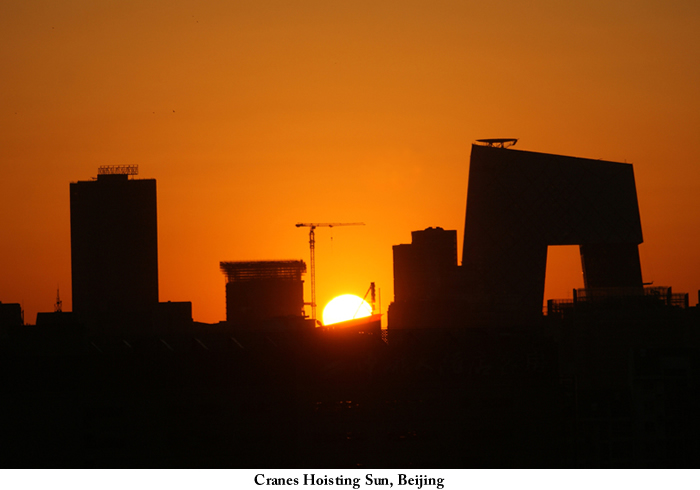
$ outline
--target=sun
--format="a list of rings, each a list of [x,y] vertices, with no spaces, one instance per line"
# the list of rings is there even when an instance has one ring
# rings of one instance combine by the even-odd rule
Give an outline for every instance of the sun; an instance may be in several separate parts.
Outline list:
[[[370,305],[360,297],[350,294],[344,294],[333,299],[326,305],[323,311],[323,324],[328,325],[353,319],[372,316],[372,309]]]

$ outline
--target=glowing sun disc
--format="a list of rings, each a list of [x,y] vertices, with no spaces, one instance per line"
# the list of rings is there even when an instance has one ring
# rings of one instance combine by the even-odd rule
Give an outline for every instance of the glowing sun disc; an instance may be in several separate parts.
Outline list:
[[[323,324],[326,325],[369,316],[373,313],[370,305],[360,297],[350,294],[344,294],[333,299],[326,305],[323,311]]]

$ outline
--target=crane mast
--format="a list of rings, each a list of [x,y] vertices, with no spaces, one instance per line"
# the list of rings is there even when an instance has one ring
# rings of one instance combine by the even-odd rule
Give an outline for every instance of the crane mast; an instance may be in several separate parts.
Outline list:
[[[364,223],[297,223],[295,227],[306,227],[310,228],[309,235],[310,258],[311,292],[311,297],[312,319],[316,321],[316,302],[315,279],[315,229],[318,227],[328,227],[330,228],[338,226],[353,226],[364,225]]]

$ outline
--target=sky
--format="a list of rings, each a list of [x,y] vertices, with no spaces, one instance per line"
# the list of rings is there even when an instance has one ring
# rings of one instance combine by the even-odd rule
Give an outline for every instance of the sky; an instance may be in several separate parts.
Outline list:
[[[644,281],[689,293],[694,306],[700,286],[700,27],[700,3],[688,0],[474,1],[355,0],[351,2],[262,0],[2,1],[0,11],[0,301],[22,303],[27,323],[34,323],[37,311],[52,311],[58,287],[65,311],[71,311],[69,183],[94,178],[100,165],[139,165],[139,177],[157,179],[160,301],[192,301],[194,320],[213,323],[225,319],[225,279],[218,266],[221,260],[309,259],[308,229],[293,226],[298,222],[365,222],[365,226],[316,229],[317,293],[319,308],[340,293],[364,295],[373,280],[379,289],[384,313],[393,297],[392,245],[410,242],[410,232],[434,226],[457,230],[461,255],[471,143],[480,138],[518,137],[517,149],[634,163],[644,240],[640,248]],[[583,286],[577,247],[550,247],[545,298],[570,298],[572,288]]]

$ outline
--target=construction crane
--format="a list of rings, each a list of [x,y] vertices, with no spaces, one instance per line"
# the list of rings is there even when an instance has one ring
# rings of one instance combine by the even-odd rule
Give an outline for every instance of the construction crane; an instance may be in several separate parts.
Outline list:
[[[312,319],[316,321],[316,303],[315,280],[315,229],[318,227],[328,227],[330,228],[340,226],[355,226],[364,225],[364,223],[297,223],[295,227],[309,227],[310,264],[311,284],[311,297]]]

